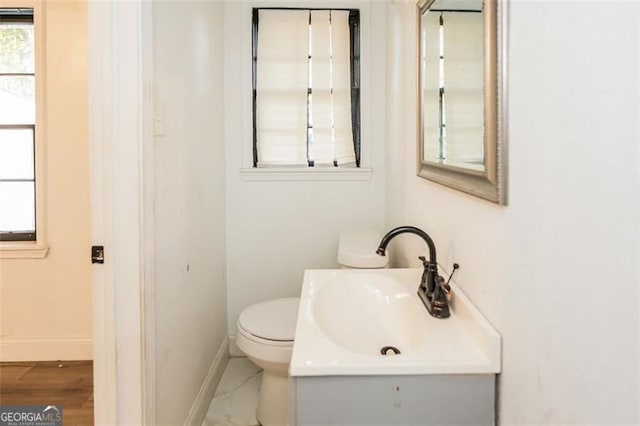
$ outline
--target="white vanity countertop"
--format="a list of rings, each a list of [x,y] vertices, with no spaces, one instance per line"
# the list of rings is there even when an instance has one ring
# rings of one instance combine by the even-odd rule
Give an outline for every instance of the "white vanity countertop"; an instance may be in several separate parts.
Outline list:
[[[421,267],[412,269],[340,270],[305,270],[290,370],[290,376],[367,375],[489,374],[500,373],[501,337],[452,281],[451,316],[445,319],[432,318],[416,294],[422,271]],[[398,355],[382,356],[378,350],[360,350],[354,342],[359,339],[366,346],[385,346],[385,339],[408,334],[409,348]],[[344,340],[352,325],[366,328],[370,322],[373,329],[358,334],[355,339]],[[355,279],[376,282],[378,277],[392,284],[383,281],[380,289],[366,281],[363,289]],[[332,332],[342,336],[344,345],[328,335]],[[358,322],[353,316],[366,317],[372,319]],[[346,291],[338,293],[336,284],[343,285]],[[385,306],[395,306],[395,310],[387,310]],[[351,280],[348,284],[343,284],[344,279]],[[376,311],[366,308],[371,304]],[[389,316],[402,318],[388,320]]]

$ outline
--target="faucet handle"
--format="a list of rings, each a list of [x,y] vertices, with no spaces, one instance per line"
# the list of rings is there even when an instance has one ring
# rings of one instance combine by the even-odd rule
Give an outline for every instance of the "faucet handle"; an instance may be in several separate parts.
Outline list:
[[[436,279],[437,286],[438,286],[442,289],[445,294],[445,295],[449,295],[451,292],[451,288],[449,284],[445,280],[442,276],[438,275]]]
[[[422,262],[423,266],[425,266],[426,267],[428,262],[426,260],[425,256],[419,256],[418,259]]]

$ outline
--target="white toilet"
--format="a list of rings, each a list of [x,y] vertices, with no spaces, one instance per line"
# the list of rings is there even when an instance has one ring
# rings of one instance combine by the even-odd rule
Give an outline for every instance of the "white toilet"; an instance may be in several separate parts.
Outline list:
[[[257,420],[264,426],[280,426],[288,424],[289,381],[288,372],[293,346],[299,302],[299,298],[282,298],[259,303],[246,308],[240,315],[237,326],[236,342],[238,347],[252,361],[263,370],[257,413]],[[343,231],[339,236],[338,263],[345,268],[386,268],[388,257],[379,256],[375,252],[381,239],[379,233],[374,230]]]

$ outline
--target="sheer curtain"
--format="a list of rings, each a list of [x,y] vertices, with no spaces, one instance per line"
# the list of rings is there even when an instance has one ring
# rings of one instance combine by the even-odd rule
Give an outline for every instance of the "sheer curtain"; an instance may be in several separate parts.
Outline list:
[[[445,104],[447,151],[447,162],[478,163],[482,164],[484,160],[484,145],[477,142],[483,140],[484,128],[483,89],[484,85],[483,24],[483,13],[444,13],[444,56]]]

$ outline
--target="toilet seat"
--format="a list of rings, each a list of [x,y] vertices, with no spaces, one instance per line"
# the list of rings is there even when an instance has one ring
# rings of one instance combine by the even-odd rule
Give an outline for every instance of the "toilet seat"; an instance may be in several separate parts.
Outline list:
[[[286,376],[292,352],[299,304],[299,298],[286,298],[272,300],[253,305],[245,309],[238,318],[236,341],[238,348],[257,364],[263,368],[268,367],[279,374]]]
[[[284,298],[271,300],[253,305],[245,309],[241,314],[238,320],[238,328],[251,336],[245,336],[255,341],[261,341],[267,344],[277,345],[277,343],[282,343],[291,345],[294,339],[299,303],[299,298]]]
[[[284,375],[288,370],[288,366],[292,355],[293,345],[293,341],[277,341],[269,340],[257,337],[249,333],[240,326],[237,327],[236,342],[239,349],[253,361],[264,369],[266,363],[274,368],[273,364],[279,364]]]

